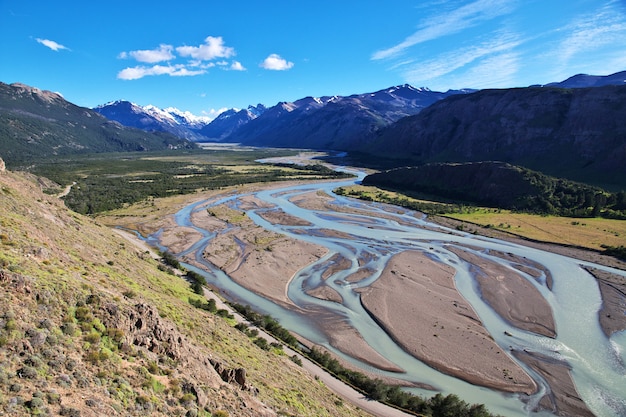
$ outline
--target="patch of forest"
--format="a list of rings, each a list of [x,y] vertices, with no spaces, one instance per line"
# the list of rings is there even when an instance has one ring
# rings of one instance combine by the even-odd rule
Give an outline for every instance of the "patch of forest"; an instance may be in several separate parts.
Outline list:
[[[311,180],[343,178],[351,175],[335,171],[320,164],[312,165],[282,164],[276,165],[257,163],[247,159],[243,168],[240,160],[232,166],[234,156],[227,156],[206,152],[196,151],[188,155],[177,153],[162,153],[146,154],[142,153],[95,155],[89,157],[61,158],[36,165],[32,170],[35,174],[51,179],[59,184],[74,184],[65,199],[66,206],[79,213],[90,215],[123,207],[150,198],[158,198],[198,192],[251,183],[283,181],[296,179],[301,180]]]
[[[415,167],[404,167],[370,175],[363,180],[363,184],[401,192],[408,195],[448,202],[500,208],[519,212],[576,217],[602,217],[616,219],[626,219],[626,193],[622,191],[614,193],[593,186],[564,179],[552,177],[535,171],[501,162],[479,162],[477,163],[447,163],[431,164]]]

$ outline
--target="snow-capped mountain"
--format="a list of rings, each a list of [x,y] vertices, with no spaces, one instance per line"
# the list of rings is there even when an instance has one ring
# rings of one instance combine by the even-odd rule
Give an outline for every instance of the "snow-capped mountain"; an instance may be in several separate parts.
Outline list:
[[[194,129],[199,129],[205,126],[211,122],[212,118],[205,116],[197,116],[188,111],[182,111],[174,107],[169,107],[164,109],[160,109],[155,106],[149,105],[144,107],[145,110],[156,117],[162,118],[165,120],[171,120],[175,123]]]
[[[109,119],[116,121],[125,126],[135,127],[147,131],[162,131],[171,133],[181,138],[197,141],[205,139],[198,131],[210,123],[211,119],[207,117],[194,115],[187,111],[182,111],[176,108],[170,107],[165,109],[161,109],[153,105],[141,106],[134,103],[122,100],[112,102],[98,106],[93,109]]]
[[[235,130],[223,140],[253,145],[299,147],[321,149],[358,149],[360,143],[373,132],[404,117],[417,114],[423,109],[440,100],[453,95],[470,93],[475,90],[452,90],[445,92],[437,92],[424,88],[417,88],[407,84],[388,88],[371,93],[358,94],[347,96],[306,97],[293,102],[281,102],[270,108],[261,115]]]
[[[264,113],[267,109],[264,105],[260,104],[256,106],[250,106],[246,109],[231,109],[222,113],[210,123],[199,130],[200,134],[206,138],[203,140],[216,141],[220,141],[222,140],[250,121],[255,119]]]

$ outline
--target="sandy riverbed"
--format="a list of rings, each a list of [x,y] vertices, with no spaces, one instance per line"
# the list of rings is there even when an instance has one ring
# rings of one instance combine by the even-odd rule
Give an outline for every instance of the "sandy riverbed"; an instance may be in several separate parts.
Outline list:
[[[505,391],[531,393],[536,389],[535,384],[515,362],[496,344],[482,325],[476,313],[455,288],[453,268],[432,260],[420,252],[406,251],[393,257],[378,280],[361,294],[362,303],[367,310],[406,351],[434,368],[472,383]]]

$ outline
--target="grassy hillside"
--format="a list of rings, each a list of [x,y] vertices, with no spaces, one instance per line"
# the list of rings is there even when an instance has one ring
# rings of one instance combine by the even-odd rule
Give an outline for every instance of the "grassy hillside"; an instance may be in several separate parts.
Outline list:
[[[181,278],[173,275],[162,265],[106,227],[69,210],[56,198],[43,194],[36,178],[5,171],[0,173],[0,306],[0,415],[64,415],[68,416],[141,415],[260,416],[268,415],[353,416],[362,414],[340,400],[285,356],[260,349],[225,320],[195,306],[202,302]],[[226,382],[213,370],[216,363],[226,370],[245,369],[245,388],[234,382]]]

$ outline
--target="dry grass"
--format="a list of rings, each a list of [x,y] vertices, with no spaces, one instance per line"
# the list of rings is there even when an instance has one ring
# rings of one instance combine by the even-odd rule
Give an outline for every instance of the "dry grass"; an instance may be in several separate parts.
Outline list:
[[[489,227],[518,235],[527,238],[547,242],[570,245],[593,249],[602,249],[602,245],[617,246],[626,245],[626,221],[597,218],[576,218],[536,215],[517,213],[501,210],[483,209],[472,213],[462,214],[447,214],[448,217]]]
[[[576,218],[515,213],[508,210],[483,208],[461,213],[449,213],[445,215],[447,217],[502,231],[526,238],[549,243],[568,245],[597,250],[603,250],[602,245],[615,246],[626,246],[626,221],[598,218]],[[405,199],[410,202],[433,203],[426,200],[412,198],[400,193],[380,189],[376,187],[358,185],[345,188],[349,192],[360,193],[376,201],[380,201],[382,195],[387,199]]]

